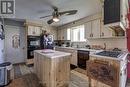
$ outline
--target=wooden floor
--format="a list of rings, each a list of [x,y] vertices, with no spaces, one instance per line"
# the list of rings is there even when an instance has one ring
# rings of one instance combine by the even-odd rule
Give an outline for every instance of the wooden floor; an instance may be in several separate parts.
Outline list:
[[[39,82],[38,78],[37,77],[33,72],[33,67],[28,67],[24,64],[16,64],[18,65],[14,65],[14,67],[12,71],[11,78],[13,79],[11,83],[7,86],[5,87],[42,87],[42,86]],[[86,74],[86,71],[79,68],[77,68],[71,71],[71,81],[69,87],[89,87],[88,78],[85,74]],[[130,80],[128,80],[127,85],[126,87],[130,87]]]

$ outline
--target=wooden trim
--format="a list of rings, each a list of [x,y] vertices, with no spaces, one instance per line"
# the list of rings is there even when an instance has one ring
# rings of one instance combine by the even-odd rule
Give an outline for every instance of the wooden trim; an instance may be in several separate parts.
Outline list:
[[[34,59],[27,59],[26,65],[34,64]]]
[[[43,27],[43,25],[38,23],[28,22],[26,21],[24,24],[24,26],[32,26]]]
[[[17,63],[11,65],[23,65],[27,63],[25,62],[20,62],[22,63]]]

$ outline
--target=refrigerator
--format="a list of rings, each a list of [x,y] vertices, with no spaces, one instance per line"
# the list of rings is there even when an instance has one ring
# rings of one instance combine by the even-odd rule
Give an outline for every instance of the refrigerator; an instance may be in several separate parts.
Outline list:
[[[4,37],[5,39],[4,30],[4,25],[3,27],[2,23],[0,23],[0,63],[3,63],[4,61]]]
[[[53,35],[44,33],[44,35],[43,33],[40,37],[40,43],[41,49],[53,49],[54,48],[54,44]]]

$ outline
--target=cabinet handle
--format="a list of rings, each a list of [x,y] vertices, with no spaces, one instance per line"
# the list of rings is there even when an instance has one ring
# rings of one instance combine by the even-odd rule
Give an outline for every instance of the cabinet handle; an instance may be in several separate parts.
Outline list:
[[[91,33],[90,36],[91,38]]]
[[[33,34],[35,34],[35,31],[33,31]]]
[[[93,38],[93,33],[92,36]]]
[[[102,31],[102,36],[104,36],[104,33]]]

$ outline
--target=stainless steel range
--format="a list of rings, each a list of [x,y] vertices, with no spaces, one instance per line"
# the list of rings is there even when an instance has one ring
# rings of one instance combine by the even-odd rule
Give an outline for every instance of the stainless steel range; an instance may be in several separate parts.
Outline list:
[[[103,51],[95,54],[97,55],[104,56],[116,58],[119,58],[123,53],[119,51]]]

